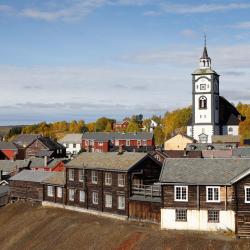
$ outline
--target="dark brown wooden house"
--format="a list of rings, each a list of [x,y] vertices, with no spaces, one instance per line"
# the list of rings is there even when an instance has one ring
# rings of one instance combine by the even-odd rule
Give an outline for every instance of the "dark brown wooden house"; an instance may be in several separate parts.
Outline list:
[[[63,173],[59,172],[37,171],[31,170],[24,170],[9,179],[10,195],[11,200],[15,201],[16,200],[25,200],[40,201],[40,202],[44,200],[44,190],[43,183],[46,183],[58,178],[59,175],[60,177]]]
[[[122,153],[81,153],[78,157],[67,164],[66,171],[66,178],[67,196],[66,203],[67,205],[83,207],[84,208],[128,217],[129,216],[133,217],[130,211],[134,211],[132,206],[138,206],[137,201],[141,201],[146,194],[144,193],[138,193],[143,189],[145,185],[149,186],[158,180],[162,165],[146,153],[132,153],[124,152]],[[139,216],[135,212],[134,217]],[[131,204],[129,199],[133,200]],[[158,208],[158,213],[161,211]]]
[[[166,159],[161,173],[160,180],[162,187],[162,192],[163,208],[161,211],[161,227],[165,229],[198,230],[210,231],[223,230],[229,230],[236,233],[240,237],[250,237],[250,166],[249,159],[244,159]]]

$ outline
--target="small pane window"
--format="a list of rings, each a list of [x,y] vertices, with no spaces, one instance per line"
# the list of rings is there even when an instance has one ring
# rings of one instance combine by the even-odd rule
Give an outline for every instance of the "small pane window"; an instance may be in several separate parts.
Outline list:
[[[75,190],[73,189],[69,189],[69,199],[70,201],[74,201]]]
[[[105,185],[111,186],[112,184],[112,173],[108,172],[106,172],[105,175]]]
[[[85,170],[81,169],[79,171],[79,182],[83,182],[84,180],[84,171]]]
[[[76,144],[73,144],[73,148],[76,148]]]
[[[175,201],[188,201],[188,187],[186,186],[175,186]]]
[[[53,187],[51,186],[47,186],[47,196],[52,197],[53,197]]]
[[[97,171],[93,171],[91,172],[92,178],[92,182],[93,184],[97,184],[98,180],[98,178]]]
[[[92,203],[94,204],[98,204],[99,200],[98,199],[98,193],[97,192],[93,192],[92,195]]]
[[[176,209],[176,213],[175,211],[176,215],[176,221],[187,221],[187,210],[185,209]]]
[[[206,192],[207,202],[218,202],[220,201],[219,188],[220,187],[206,187]]]
[[[250,203],[250,186],[245,186],[245,203]]]
[[[85,202],[85,192],[82,190],[80,190],[79,193],[79,201],[81,202]]]
[[[118,196],[118,209],[123,210],[125,210],[125,196]]]
[[[217,210],[208,210],[208,222],[217,223],[219,222],[219,211]]]
[[[69,179],[70,181],[74,181],[74,169],[69,169],[69,173],[68,171],[69,175]]]
[[[120,187],[124,187],[125,185],[125,174],[118,174],[118,186]]]
[[[110,194],[105,194],[105,207],[108,208],[112,208],[112,195]]]
[[[57,187],[57,196],[58,198],[62,198],[62,187]]]

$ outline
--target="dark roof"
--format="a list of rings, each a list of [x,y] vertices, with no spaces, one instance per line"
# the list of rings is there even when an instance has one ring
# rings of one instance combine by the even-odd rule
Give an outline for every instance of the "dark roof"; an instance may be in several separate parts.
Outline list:
[[[38,157],[46,157],[44,156],[51,157],[53,155],[54,151],[42,150],[41,150],[37,152],[35,156]]]
[[[238,158],[240,159],[166,159],[163,165],[162,171],[160,177],[160,182],[173,184],[175,183],[191,185],[230,185],[234,183],[245,176],[250,173],[250,161],[247,159]]]
[[[2,170],[4,172],[12,172],[16,170],[16,169],[28,167],[28,166],[30,162],[29,160],[14,160],[16,161],[8,160],[0,160],[0,170]]]
[[[106,153],[98,153],[94,152],[88,153],[90,152],[85,152],[80,154],[66,165],[69,168],[76,168],[97,169],[106,169],[119,171],[127,171],[137,163],[146,157],[148,155],[145,153],[133,153],[125,152],[121,154],[112,152]]]
[[[61,149],[65,149],[65,147],[59,143],[49,137],[40,137],[36,139],[38,140],[46,147],[50,150]]]
[[[31,168],[40,167],[44,167],[44,163],[45,159],[43,158],[42,158],[33,157],[29,158],[30,163],[29,166]],[[64,162],[64,163],[69,160],[65,158],[58,158],[52,159],[48,158],[47,161],[46,167],[50,168],[54,168],[59,162]]]
[[[129,152],[150,152],[154,151],[155,147],[153,146],[142,146],[138,147],[128,146],[124,146],[122,147],[124,151]],[[119,150],[119,146],[115,146],[110,148],[110,152],[118,152]]]
[[[153,133],[147,132],[126,133],[119,132],[87,132],[83,134],[83,140],[87,139],[88,140],[104,141],[115,140],[152,140],[153,138]]]
[[[208,47],[204,46],[203,53],[201,59],[210,59],[210,57],[208,55],[207,48]]]
[[[163,152],[167,157],[168,158],[202,158],[202,152],[200,151],[193,151],[177,150],[164,150]]]
[[[220,109],[219,116],[220,121],[219,121],[221,125],[239,125],[240,122],[245,120],[245,117],[241,115],[234,105],[232,104],[223,97],[220,96],[219,99],[219,107]]]
[[[240,136],[238,135],[239,136],[229,135],[212,135],[212,142],[217,143],[239,143],[240,141]]]
[[[16,150],[17,152],[18,149],[16,145],[14,143],[10,142],[0,142],[0,150]]]
[[[47,184],[58,185],[65,185],[66,183],[65,172],[53,172],[54,174],[50,176],[43,181],[43,183]]]
[[[9,185],[0,185],[0,197],[2,197],[8,194],[9,192]]]
[[[36,140],[37,138],[41,136],[42,135],[36,134],[21,134],[17,136],[12,142],[19,146],[24,147],[26,147]]]

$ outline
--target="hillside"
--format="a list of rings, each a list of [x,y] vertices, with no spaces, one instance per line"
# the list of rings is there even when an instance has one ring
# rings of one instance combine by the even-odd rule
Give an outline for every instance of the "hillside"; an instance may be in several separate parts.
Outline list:
[[[109,219],[61,209],[51,208],[46,208],[28,203],[10,204],[0,209],[0,222],[1,226],[0,243],[0,249],[47,249],[59,250],[68,249],[117,249],[121,250],[136,249],[147,249],[151,250],[166,249],[249,249],[250,240],[236,240],[229,236],[221,234],[168,231],[160,231],[157,225],[146,224],[131,222],[126,222]]]

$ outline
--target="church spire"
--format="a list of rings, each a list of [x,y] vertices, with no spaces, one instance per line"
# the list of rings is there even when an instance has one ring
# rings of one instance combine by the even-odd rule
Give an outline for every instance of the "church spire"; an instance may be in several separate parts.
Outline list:
[[[211,68],[211,59],[208,55],[206,43],[207,43],[206,39],[206,35],[204,32],[204,46],[203,53],[200,59],[200,68],[203,69],[207,68]]]

